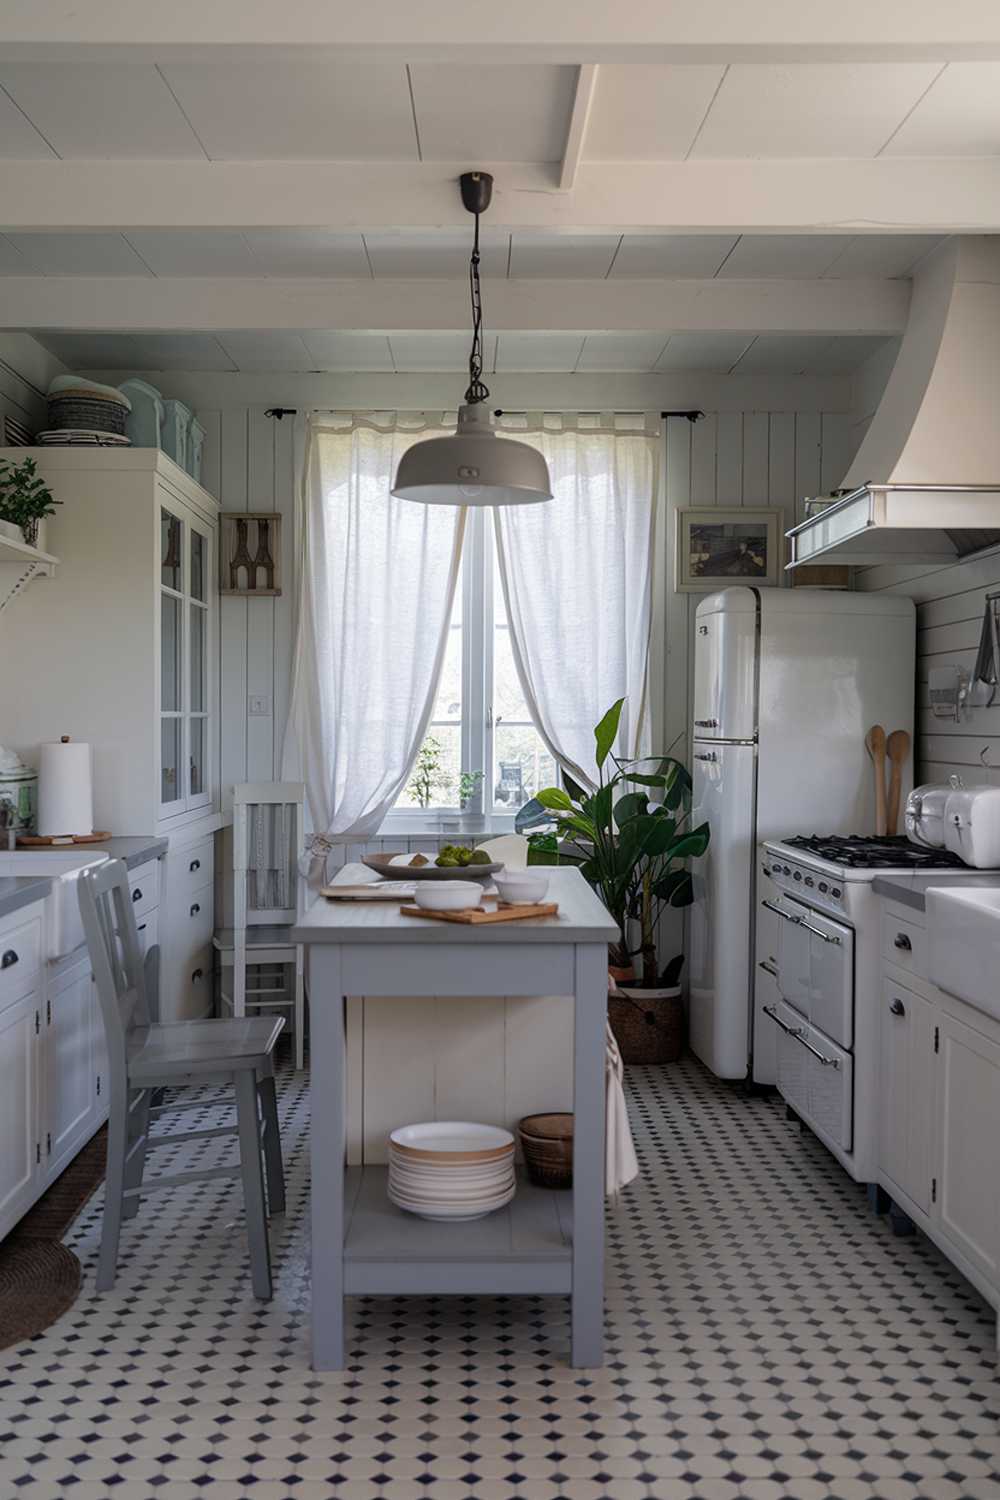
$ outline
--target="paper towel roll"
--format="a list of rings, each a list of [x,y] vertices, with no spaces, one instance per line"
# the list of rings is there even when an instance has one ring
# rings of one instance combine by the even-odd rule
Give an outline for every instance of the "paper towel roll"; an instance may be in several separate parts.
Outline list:
[[[58,742],[43,743],[40,748],[38,814],[38,831],[41,836],[85,835],[93,832],[91,765],[91,748],[89,744],[64,739]]]

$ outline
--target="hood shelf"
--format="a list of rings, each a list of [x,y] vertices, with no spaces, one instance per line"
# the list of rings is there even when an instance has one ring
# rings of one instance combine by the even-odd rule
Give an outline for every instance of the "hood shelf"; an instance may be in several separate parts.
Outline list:
[[[890,563],[947,566],[972,554],[1000,544],[1000,483],[993,485],[941,485],[869,484],[858,488],[787,532],[792,554],[785,571],[820,560],[854,567]]]

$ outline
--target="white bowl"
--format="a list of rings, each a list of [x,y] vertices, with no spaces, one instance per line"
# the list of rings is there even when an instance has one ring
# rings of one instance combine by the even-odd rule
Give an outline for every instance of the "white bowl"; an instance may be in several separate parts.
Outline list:
[[[484,888],[476,882],[457,880],[444,881],[426,880],[415,885],[414,890],[414,903],[422,909],[441,911],[455,911],[471,909],[480,905]]]
[[[501,899],[508,904],[539,904],[544,898],[548,889],[549,881],[547,876],[531,871],[499,873],[493,878]]]
[[[504,1128],[473,1122],[437,1121],[401,1126],[390,1133],[390,1143],[405,1154],[415,1153],[432,1161],[441,1152],[447,1160],[464,1159],[475,1165],[485,1152],[489,1157],[498,1152],[510,1152],[514,1145],[514,1136]]]

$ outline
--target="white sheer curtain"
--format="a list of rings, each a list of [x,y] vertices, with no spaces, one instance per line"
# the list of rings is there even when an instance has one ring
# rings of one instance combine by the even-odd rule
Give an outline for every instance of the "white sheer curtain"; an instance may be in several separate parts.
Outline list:
[[[463,544],[465,509],[393,500],[389,491],[401,453],[416,440],[455,429],[445,418],[393,413],[317,413],[306,419],[301,484],[296,646],[289,723],[283,755],[283,775],[305,780],[316,852],[335,841],[373,836],[406,781],[429,722],[441,669]]]
[[[627,698],[616,752],[626,757],[649,753],[647,674],[651,620],[651,588],[660,436],[641,418],[547,416],[503,419],[504,430],[541,450],[548,464],[555,498],[548,504],[496,508],[494,519],[499,565],[516,668],[533,718],[551,753],[584,786],[596,783],[593,728],[616,698]]]

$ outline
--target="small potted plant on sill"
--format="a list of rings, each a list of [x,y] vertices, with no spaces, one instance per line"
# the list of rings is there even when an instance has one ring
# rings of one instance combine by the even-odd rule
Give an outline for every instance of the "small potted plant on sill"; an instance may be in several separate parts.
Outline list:
[[[35,460],[28,458],[18,465],[0,459],[0,525],[5,533],[34,547],[42,546],[41,526],[45,518],[55,514],[55,505],[63,503],[55,500],[45,483],[38,475]]]
[[[672,1061],[680,1052],[683,1036],[683,1017],[679,977],[684,956],[675,957],[661,974],[655,949],[658,918],[665,907],[681,908],[692,903],[692,880],[685,862],[704,853],[710,840],[708,824],[689,828],[691,779],[684,765],[669,755],[624,761],[612,753],[624,701],[618,699],[595,728],[598,787],[590,794],[565,775],[565,788],[546,788],[522,809],[514,825],[520,833],[548,822],[565,839],[560,852],[574,858],[620,928],[620,940],[609,947],[609,974],[614,981],[608,1011],[625,1062]],[[640,978],[635,978],[634,961],[640,959]]]

